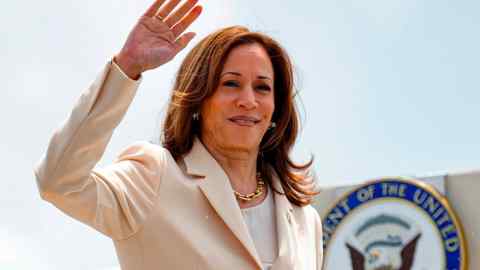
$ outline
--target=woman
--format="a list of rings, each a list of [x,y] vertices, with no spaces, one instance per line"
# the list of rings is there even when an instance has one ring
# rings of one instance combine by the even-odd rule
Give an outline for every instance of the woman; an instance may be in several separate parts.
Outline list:
[[[51,202],[67,214],[89,225],[113,239],[122,269],[320,269],[322,262],[321,224],[317,213],[309,204],[315,194],[313,180],[304,173],[311,163],[301,166],[295,165],[288,156],[297,134],[298,122],[293,100],[291,64],[286,54],[277,43],[267,36],[239,27],[225,28],[207,36],[187,55],[179,70],[170,101],[162,138],[163,147],[145,142],[136,143],[123,150],[113,164],[101,169],[93,169],[101,157],[115,128],[120,122],[135,94],[143,72],[161,66],[170,60],[192,40],[194,33],[183,33],[202,11],[195,0],[190,0],[175,9],[181,0],[157,0],[140,19],[120,52],[82,96],[67,121],[52,137],[47,153],[35,171],[42,198]]]

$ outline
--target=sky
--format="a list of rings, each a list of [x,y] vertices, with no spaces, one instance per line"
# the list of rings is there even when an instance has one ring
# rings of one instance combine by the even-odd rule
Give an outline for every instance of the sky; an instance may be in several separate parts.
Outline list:
[[[199,35],[192,42],[221,27],[240,24],[271,35],[286,48],[294,62],[303,122],[303,128],[292,156],[298,161],[306,161],[312,154],[315,158],[315,168],[320,184],[325,187],[354,184],[382,176],[435,174],[480,168],[480,128],[478,123],[480,92],[478,71],[480,40],[478,33],[480,2],[471,0],[457,1],[369,0],[321,1],[253,0],[200,0],[205,9],[199,20],[190,28]],[[0,146],[4,185],[0,190],[0,269],[19,270],[29,269],[44,270],[118,270],[118,264],[111,241],[88,227],[68,217],[39,197],[32,168],[45,151],[52,132],[64,121],[76,100],[103,67],[121,47],[130,29],[151,1],[143,0],[23,1],[6,1],[0,10],[0,49],[2,90],[0,101]],[[168,64],[145,74],[139,91],[125,118],[116,131],[99,166],[110,163],[118,152],[133,141],[156,139],[175,72],[185,54],[185,50]]]

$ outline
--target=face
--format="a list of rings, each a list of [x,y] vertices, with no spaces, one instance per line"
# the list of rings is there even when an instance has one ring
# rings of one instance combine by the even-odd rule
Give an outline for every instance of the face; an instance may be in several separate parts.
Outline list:
[[[258,44],[239,45],[231,51],[227,58],[221,74],[218,86],[213,95],[204,101],[200,111],[202,122],[202,142],[219,150],[238,151],[258,151],[261,140],[269,127],[274,110],[274,74],[272,64],[268,55],[264,48]]]

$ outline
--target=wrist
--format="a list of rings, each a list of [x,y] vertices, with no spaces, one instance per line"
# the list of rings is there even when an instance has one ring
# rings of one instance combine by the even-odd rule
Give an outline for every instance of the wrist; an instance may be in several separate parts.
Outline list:
[[[124,56],[120,53],[113,58],[113,60],[126,75],[130,78],[134,80],[137,80],[140,76],[142,72],[141,68],[137,65],[134,64],[129,58]]]

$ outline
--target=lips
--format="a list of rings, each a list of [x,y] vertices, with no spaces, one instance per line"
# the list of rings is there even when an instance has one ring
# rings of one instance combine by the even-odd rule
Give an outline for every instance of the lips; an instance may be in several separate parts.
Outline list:
[[[241,116],[235,116],[228,119],[230,121],[242,126],[252,126],[260,122],[260,119],[256,118],[256,117],[240,115]]]

